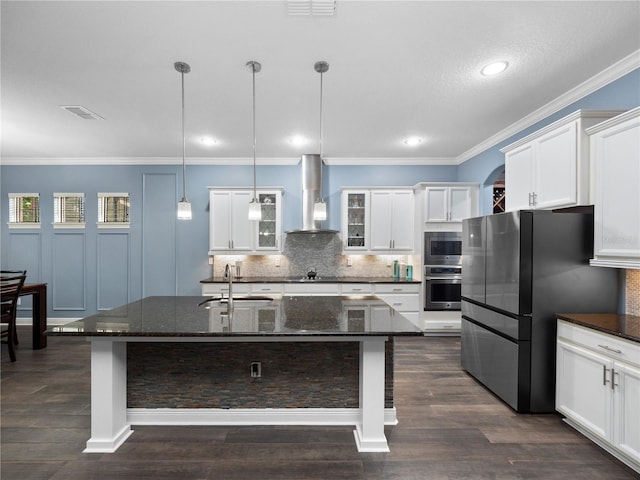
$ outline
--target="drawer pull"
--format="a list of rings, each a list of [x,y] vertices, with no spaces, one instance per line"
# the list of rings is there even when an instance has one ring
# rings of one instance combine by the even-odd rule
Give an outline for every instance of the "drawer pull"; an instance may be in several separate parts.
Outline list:
[[[352,291],[360,291],[363,289],[361,288],[352,288]]]
[[[402,305],[401,301],[400,303],[393,303],[393,306],[401,306]]]
[[[604,349],[618,354],[622,354],[622,351],[617,349],[615,349],[605,345],[602,345],[598,344],[599,347]]]
[[[400,292],[403,290],[400,288],[394,288],[393,291],[396,292]]]

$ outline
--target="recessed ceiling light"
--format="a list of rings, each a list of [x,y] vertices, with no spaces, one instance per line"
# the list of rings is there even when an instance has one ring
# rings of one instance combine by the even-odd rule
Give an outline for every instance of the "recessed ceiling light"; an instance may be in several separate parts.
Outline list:
[[[212,146],[217,144],[218,142],[217,140],[211,137],[201,137],[200,140],[201,143],[206,146]]]
[[[410,137],[406,139],[405,138],[404,142],[406,145],[411,146],[416,146],[423,142],[422,138],[416,137]]]
[[[308,139],[305,137],[299,135],[295,135],[297,136],[294,136],[289,139],[289,143],[290,143],[295,146],[300,146],[304,145],[308,143]]]
[[[490,64],[486,66],[481,70],[481,74],[486,76],[490,76],[495,75],[504,71],[508,66],[508,62],[504,61],[499,61]]]

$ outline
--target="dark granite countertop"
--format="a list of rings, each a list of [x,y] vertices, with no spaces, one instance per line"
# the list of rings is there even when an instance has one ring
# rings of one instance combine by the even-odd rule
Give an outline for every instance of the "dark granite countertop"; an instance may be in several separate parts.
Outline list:
[[[623,338],[631,341],[640,343],[640,316],[611,313],[567,313],[565,314],[556,314],[557,318],[605,333]]]
[[[253,277],[234,278],[232,283],[374,283],[397,284],[420,284],[421,280],[394,279],[390,277],[362,277],[320,276],[313,280],[310,280],[305,277],[299,276],[283,276],[279,277],[275,276],[264,277],[258,276]],[[200,281],[200,283],[228,283],[221,277],[210,277]]]
[[[234,301],[233,315],[229,316],[226,304],[215,301],[199,306],[206,298],[199,296],[156,296],[146,298],[61,326],[53,326],[46,332],[50,335],[80,336],[175,337],[284,337],[389,336],[422,335],[422,330],[376,296],[315,296],[275,297],[271,300],[259,300]],[[376,307],[375,320],[368,312],[371,307]],[[381,314],[387,306],[389,317]]]

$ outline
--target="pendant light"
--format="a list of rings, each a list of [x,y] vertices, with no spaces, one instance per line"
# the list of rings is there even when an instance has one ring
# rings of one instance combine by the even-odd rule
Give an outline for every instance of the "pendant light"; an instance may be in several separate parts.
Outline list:
[[[174,62],[174,68],[181,73],[182,87],[182,148],[182,167],[183,171],[182,180],[182,199],[178,202],[177,215],[178,220],[192,220],[192,215],[191,206],[186,197],[186,173],[185,152],[186,148],[185,127],[184,86],[184,74],[190,72],[190,67],[187,63],[181,62]]]
[[[261,71],[261,63],[254,61],[249,61],[246,65],[248,69],[252,71],[252,81],[253,101],[252,105],[253,117],[253,197],[249,204],[248,216],[249,220],[260,221],[262,216],[262,210],[261,205],[257,198],[256,187],[256,136],[255,119],[256,115],[255,96],[256,98],[255,89],[255,74]]]
[[[320,196],[314,204],[313,213],[313,220],[324,221],[327,217],[327,208],[322,196],[322,169],[323,141],[322,128],[323,124],[322,122],[323,118],[322,113],[323,113],[322,104],[323,78],[323,74],[328,71],[329,67],[328,63],[324,61],[319,61],[314,64],[314,68],[316,72],[320,73],[320,118],[319,125],[320,133],[319,137],[320,147]]]

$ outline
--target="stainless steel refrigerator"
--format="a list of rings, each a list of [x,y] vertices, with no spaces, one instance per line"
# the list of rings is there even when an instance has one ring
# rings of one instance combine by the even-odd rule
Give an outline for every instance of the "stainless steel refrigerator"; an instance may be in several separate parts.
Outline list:
[[[463,220],[462,267],[462,312],[461,359],[463,368],[514,409],[519,412],[541,413],[554,411],[556,324],[554,313],[583,312],[617,312],[617,270],[588,266],[593,253],[593,215],[590,211],[570,210],[558,211],[526,210]]]

